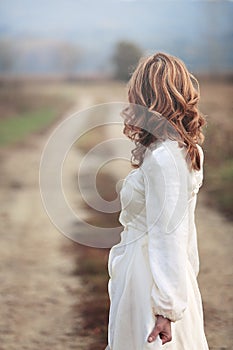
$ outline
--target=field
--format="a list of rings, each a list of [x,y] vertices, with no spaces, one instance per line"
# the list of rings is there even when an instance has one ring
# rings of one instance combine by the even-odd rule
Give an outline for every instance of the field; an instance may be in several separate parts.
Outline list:
[[[1,186],[0,197],[2,202],[0,227],[1,231],[0,258],[2,268],[0,276],[2,304],[0,322],[0,340],[2,349],[58,350],[63,349],[93,350],[102,349],[106,346],[108,308],[109,304],[107,292],[107,267],[108,249],[91,248],[74,242],[63,235],[51,224],[42,206],[38,183],[39,162],[44,145],[54,128],[74,110],[80,110],[97,104],[126,100],[126,90],[123,84],[115,82],[86,82],[74,83],[33,81],[23,82],[0,83],[1,118],[0,147],[1,172],[0,179]],[[232,98],[233,86],[231,82],[202,79],[200,83],[202,95],[201,108],[208,121],[208,126],[205,130],[206,139],[203,147],[205,154],[205,181],[198,198],[196,222],[197,226],[201,265],[200,273],[198,278],[204,306],[206,335],[211,350],[232,350],[232,324],[230,278],[232,271],[231,251],[232,243],[232,208],[231,187],[233,173],[232,154]],[[82,160],[89,147],[109,136],[107,130],[87,135],[73,149],[66,168],[69,181],[67,193],[76,210],[82,212],[89,222],[97,226],[104,223],[110,226],[116,223],[116,215],[99,215],[88,207],[75,190],[73,181],[75,173],[74,162]],[[103,173],[98,185],[103,195],[110,200],[114,199],[114,194],[109,192],[116,175],[114,170]]]
[[[207,127],[204,128],[204,132],[206,137],[203,147],[205,154],[205,189],[208,194],[208,203],[212,206],[217,207],[227,218],[232,219],[233,215],[232,190],[233,168],[233,146],[232,131],[233,109],[233,105],[231,96],[233,92],[232,83],[223,81],[217,82],[207,81],[201,82],[201,102],[200,107],[207,119]]]

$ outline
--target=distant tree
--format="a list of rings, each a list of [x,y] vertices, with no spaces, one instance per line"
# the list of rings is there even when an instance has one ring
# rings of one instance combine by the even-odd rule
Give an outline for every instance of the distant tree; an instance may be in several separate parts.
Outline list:
[[[112,57],[114,66],[115,66],[115,78],[126,81],[128,80],[132,71],[136,66],[140,58],[143,54],[143,52],[141,48],[137,45],[132,42],[126,41],[121,41],[117,43],[114,53]]]

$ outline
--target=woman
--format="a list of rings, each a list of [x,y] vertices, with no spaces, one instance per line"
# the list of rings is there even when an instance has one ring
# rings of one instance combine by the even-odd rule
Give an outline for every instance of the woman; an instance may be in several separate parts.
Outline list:
[[[198,142],[203,144],[204,136],[201,129],[207,122],[198,110],[199,88],[197,80],[190,74],[182,61],[175,57],[164,53],[158,53],[141,59],[128,84],[128,98],[130,105],[123,110],[124,124],[124,134],[135,142],[136,147],[132,152],[132,164],[135,169],[130,172],[124,181],[120,194],[122,209],[118,220],[125,227],[121,234],[121,241],[110,249],[108,264],[109,278],[108,288],[110,303],[108,331],[108,350],[144,350],[148,349],[185,350],[207,350],[208,346],[204,331],[202,302],[197,280],[199,265],[195,220],[194,215],[198,191],[203,181],[203,167],[204,153]]]

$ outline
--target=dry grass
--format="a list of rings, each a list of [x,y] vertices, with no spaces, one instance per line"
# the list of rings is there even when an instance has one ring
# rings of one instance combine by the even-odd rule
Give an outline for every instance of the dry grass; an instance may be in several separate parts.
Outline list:
[[[107,331],[108,317],[109,301],[107,291],[107,284],[108,280],[107,269],[107,265],[108,249],[97,249],[78,245],[77,248],[78,257],[74,274],[80,276],[86,286],[87,293],[82,296],[82,303],[77,306],[79,314],[81,313],[83,321],[82,325],[82,329],[80,329],[79,334],[89,337],[93,339],[93,333],[95,339],[92,345],[87,349],[103,349],[107,344]]]
[[[204,130],[205,134],[205,140],[203,147],[205,154],[205,178],[204,187],[208,195],[208,204],[215,207],[222,211],[228,219],[233,219],[233,199],[232,195],[233,165],[233,140],[232,136],[233,130],[233,126],[232,122],[233,118],[233,105],[232,101],[233,89],[233,83],[231,82],[203,80],[205,81],[200,81],[201,85],[202,100],[201,101],[201,108],[207,119],[207,126]]]
[[[106,348],[107,343],[107,329],[108,323],[109,301],[107,290],[107,284],[109,279],[107,265],[109,249],[100,249],[77,245],[78,256],[74,273],[82,277],[89,293],[82,296],[82,303],[78,306],[83,318],[82,335],[91,336],[95,335],[95,340],[87,350]],[[103,213],[91,208],[83,201],[83,208],[87,210],[90,218],[86,220],[88,224],[99,227],[115,227],[119,226],[118,216],[120,212],[110,213]],[[102,198],[108,201],[114,200],[116,195],[113,174],[103,172],[97,175],[96,182],[97,189]],[[86,154],[90,149],[100,142],[106,139],[106,128],[101,127],[101,133],[99,128],[95,128],[89,133],[85,135],[77,142],[76,146]]]
[[[83,317],[82,335],[93,336],[95,333],[95,340],[88,350],[97,349],[102,349],[106,347],[107,343],[107,329],[108,323],[109,301],[107,290],[108,276],[107,264],[109,249],[99,249],[78,245],[78,256],[74,273],[82,277],[83,281],[87,287],[88,293],[82,296],[82,304],[79,305],[79,310]],[[84,203],[84,207],[90,212],[90,218],[86,221],[91,225],[99,227],[115,227],[119,226],[118,218],[119,212],[113,213],[111,214],[99,212],[89,207]],[[114,199],[114,191],[109,191],[115,180],[110,175],[102,174],[97,182],[102,192],[101,194],[105,199],[110,201]]]

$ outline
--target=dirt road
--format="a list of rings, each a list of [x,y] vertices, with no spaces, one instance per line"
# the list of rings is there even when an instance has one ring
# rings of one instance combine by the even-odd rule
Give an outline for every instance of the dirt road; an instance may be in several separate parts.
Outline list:
[[[232,330],[233,324],[232,301],[232,267],[233,263],[232,259],[233,231],[232,223],[226,220],[218,211],[213,209],[208,206],[207,198],[205,198],[204,185],[199,194],[196,213],[196,220],[198,235],[200,258],[200,272],[198,278],[204,305],[205,315],[206,333],[209,341],[210,349],[215,350],[228,350],[233,349],[233,341]]]
[[[74,243],[59,233],[49,220],[42,205],[38,184],[38,175],[40,156],[49,132],[30,138],[18,147],[14,147],[2,150],[0,154],[1,166],[1,174],[0,178],[1,188],[0,197],[1,201],[0,224],[0,263],[1,267],[0,280],[1,289],[0,342],[0,349],[7,350],[19,350],[23,349],[38,350],[67,350],[72,349],[83,350],[88,348],[89,339],[79,334],[82,325],[82,321],[75,306],[80,300],[81,289],[85,288],[78,276],[73,276],[74,262],[74,256],[68,253],[70,247]],[[210,345],[210,349],[229,350],[233,348],[232,337],[232,323],[230,277],[232,270],[231,248],[232,244],[232,226],[219,213],[208,207],[203,186],[199,193],[196,219],[198,231],[201,268],[198,278],[203,299],[205,311],[206,334]],[[84,99],[83,107],[92,105],[90,100]]]
[[[50,132],[40,135],[34,135],[23,145],[6,149],[1,151],[1,174],[0,178],[1,188],[0,197],[1,201],[0,224],[1,235],[0,240],[0,263],[1,267],[0,280],[1,289],[0,334],[0,349],[9,350],[15,350],[28,349],[33,350],[86,349],[89,342],[88,338],[79,336],[79,331],[82,327],[81,320],[76,308],[72,307],[78,303],[81,289],[85,288],[77,276],[73,275],[74,263],[74,256],[66,253],[74,243],[57,231],[50,221],[46,214],[41,201],[38,182],[39,168],[41,153]],[[80,109],[90,105],[90,101],[84,98]]]

